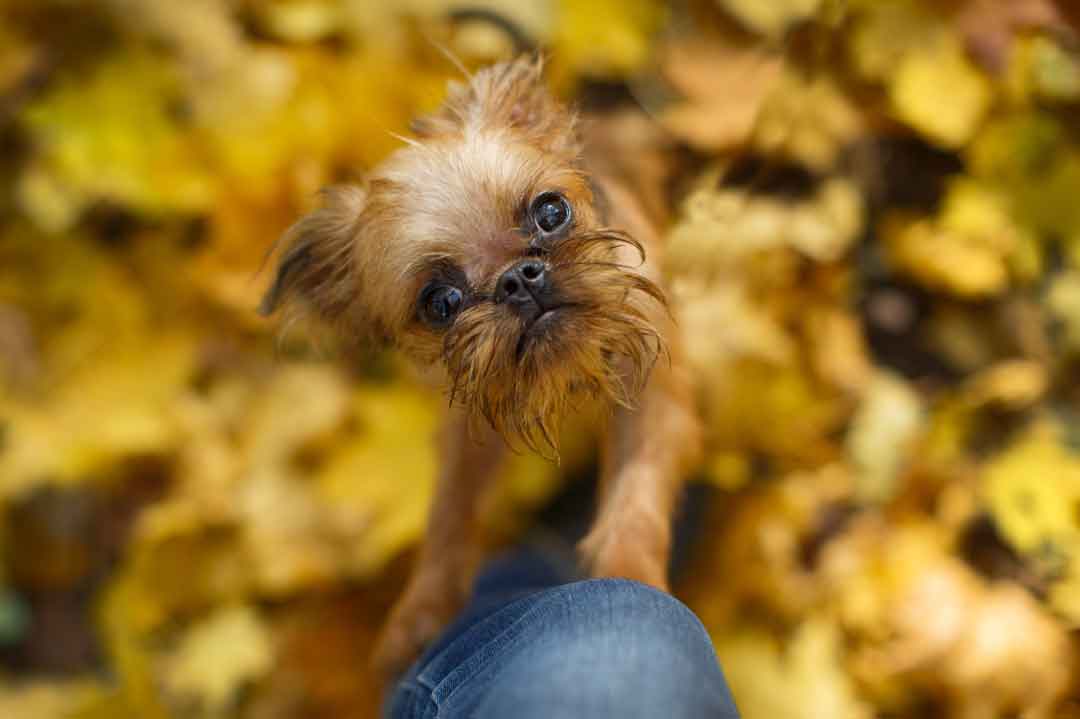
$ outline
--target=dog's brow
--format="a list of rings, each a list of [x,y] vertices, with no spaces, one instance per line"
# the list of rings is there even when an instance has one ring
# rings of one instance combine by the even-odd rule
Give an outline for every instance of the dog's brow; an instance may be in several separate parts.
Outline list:
[[[409,262],[402,274],[404,278],[413,279],[433,271],[446,270],[453,270],[460,271],[457,264],[449,253],[429,253],[420,256]]]
[[[441,281],[450,283],[472,295],[474,290],[464,270],[449,255],[430,255],[411,263],[406,273],[407,282],[415,283],[418,278],[427,277],[428,281]]]

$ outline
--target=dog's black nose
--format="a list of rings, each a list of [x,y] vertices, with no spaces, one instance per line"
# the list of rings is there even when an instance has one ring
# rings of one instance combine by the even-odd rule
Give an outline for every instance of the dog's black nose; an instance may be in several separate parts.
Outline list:
[[[549,292],[548,274],[543,262],[537,259],[526,259],[517,263],[505,271],[497,281],[494,298],[497,303],[505,302],[516,306],[533,305],[541,308],[545,306],[546,296]]]

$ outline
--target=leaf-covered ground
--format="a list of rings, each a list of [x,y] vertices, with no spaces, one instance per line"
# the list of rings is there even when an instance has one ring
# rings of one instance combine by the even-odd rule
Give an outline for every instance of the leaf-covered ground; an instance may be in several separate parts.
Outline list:
[[[665,161],[641,169],[670,174],[667,274],[700,384],[709,455],[699,479],[712,485],[706,527],[677,591],[707,623],[746,719],[1079,717],[1080,553],[1080,13],[1068,0],[695,0],[668,5],[644,0],[504,0],[483,3],[517,22],[548,52],[552,89],[589,106],[630,103],[647,111]],[[411,117],[437,105],[459,59],[471,68],[507,55],[510,39],[491,24],[447,25],[448,0],[0,0],[0,717],[373,717],[377,699],[365,666],[372,637],[401,582],[423,522],[436,462],[431,443],[442,398],[424,388],[394,355],[349,352],[300,328],[280,328],[255,316],[267,248],[327,183],[355,178],[398,145]],[[512,541],[570,473],[587,474],[589,449],[569,432],[561,468],[529,456],[515,458],[490,512],[496,532]]]

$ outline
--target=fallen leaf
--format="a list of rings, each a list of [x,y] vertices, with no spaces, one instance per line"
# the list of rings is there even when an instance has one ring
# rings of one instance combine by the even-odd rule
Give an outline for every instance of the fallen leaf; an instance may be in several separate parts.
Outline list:
[[[931,140],[947,148],[961,147],[974,135],[991,104],[992,92],[989,82],[968,59],[960,46],[946,37],[922,49],[905,53],[892,77],[889,89],[891,102],[899,119],[909,124]]]
[[[222,607],[189,629],[174,652],[167,660],[168,667],[164,676],[166,690],[182,703],[189,703],[197,708],[195,713],[205,716],[221,716],[234,707],[239,693],[244,687],[266,675],[273,664],[273,648],[265,625],[255,610],[248,606]]]
[[[874,716],[871,708],[860,699],[842,664],[841,636],[836,626],[824,618],[810,618],[796,629],[789,642],[779,647],[767,632],[752,632],[716,639],[717,653],[724,667],[725,674],[737,699],[741,715],[749,718],[782,717],[788,719],[809,719],[826,716],[838,719],[856,719]]]
[[[924,411],[920,395],[899,377],[879,372],[867,386],[859,407],[853,416],[846,439],[846,448],[856,471],[856,495],[860,500],[880,503],[892,498],[899,489],[898,481],[906,462],[910,461],[915,442],[923,426]]]

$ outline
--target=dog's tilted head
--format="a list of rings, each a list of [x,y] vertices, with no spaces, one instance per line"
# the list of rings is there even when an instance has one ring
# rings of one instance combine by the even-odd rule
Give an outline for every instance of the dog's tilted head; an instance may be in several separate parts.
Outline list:
[[[629,404],[662,348],[662,340],[650,319],[664,300],[660,290],[635,270],[644,259],[643,247],[625,233],[606,227],[597,192],[581,164],[574,116],[545,91],[538,60],[522,59],[481,70],[465,84],[452,86],[448,100],[436,114],[419,120],[414,129],[418,136],[372,172],[363,186],[328,189],[323,207],[299,221],[286,236],[276,278],[262,304],[266,313],[283,303],[312,310],[350,335],[361,335],[396,345],[422,363],[445,365],[452,402],[460,402],[513,442],[518,439],[534,449],[554,448],[557,418],[579,397],[589,393],[616,403]]]

